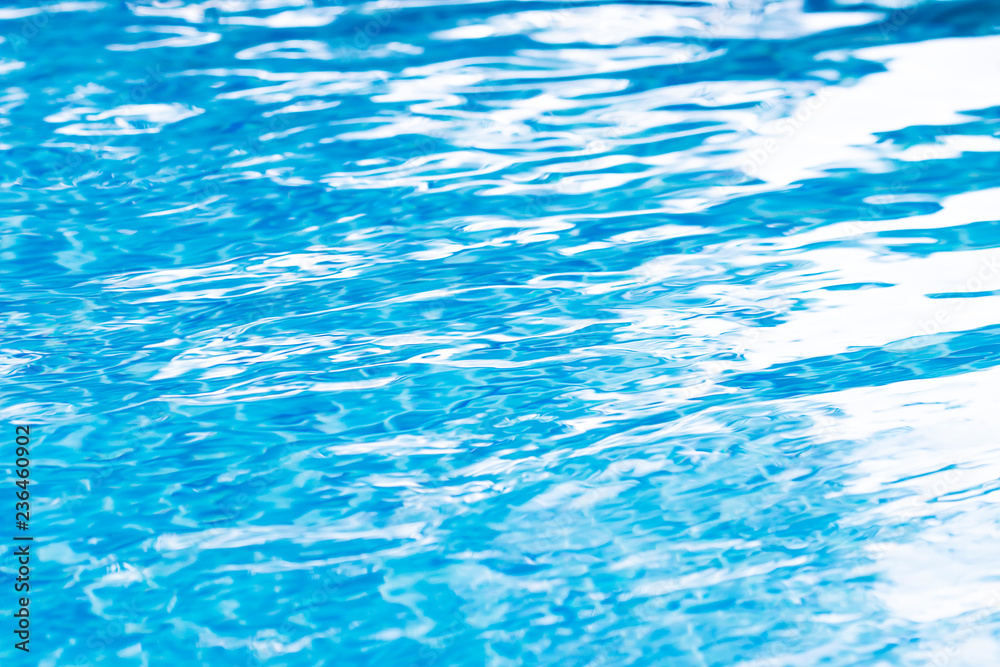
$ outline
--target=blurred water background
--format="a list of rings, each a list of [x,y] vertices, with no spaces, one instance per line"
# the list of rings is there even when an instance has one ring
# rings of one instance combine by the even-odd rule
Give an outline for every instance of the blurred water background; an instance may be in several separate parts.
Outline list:
[[[13,423],[33,423],[34,567],[32,656],[15,655],[4,629],[5,664],[450,667],[985,666],[1000,664],[1000,446],[1000,159],[1000,2],[846,3],[750,0],[657,2],[389,0],[346,4],[294,0],[32,1],[0,7],[0,364],[3,467],[13,468]],[[5,544],[0,585],[7,591],[17,566]]]

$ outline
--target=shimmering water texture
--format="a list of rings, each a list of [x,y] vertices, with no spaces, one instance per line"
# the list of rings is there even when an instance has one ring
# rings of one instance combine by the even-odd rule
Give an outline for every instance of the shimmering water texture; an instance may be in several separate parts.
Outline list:
[[[15,653],[9,612],[0,623],[1,664],[272,667],[711,667],[1000,666],[1000,409],[1000,4],[994,1],[840,5],[830,2],[587,2],[408,0],[343,5],[293,0],[30,1],[0,8],[0,197],[0,410],[4,521],[13,522],[14,423],[32,423],[32,654]],[[11,609],[16,565],[6,525],[0,532],[0,606]]]

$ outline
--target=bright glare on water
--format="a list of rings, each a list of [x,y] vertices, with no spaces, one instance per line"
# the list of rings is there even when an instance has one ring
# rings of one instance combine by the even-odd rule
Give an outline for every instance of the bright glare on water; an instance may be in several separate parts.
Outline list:
[[[996,667],[1000,662],[1000,276],[1000,1],[833,0],[520,1],[382,0],[346,4],[305,0],[6,0],[0,10],[0,462],[7,490],[0,497],[0,663],[52,667],[91,665],[269,667]],[[31,424],[31,654],[15,649],[14,467],[15,424]]]

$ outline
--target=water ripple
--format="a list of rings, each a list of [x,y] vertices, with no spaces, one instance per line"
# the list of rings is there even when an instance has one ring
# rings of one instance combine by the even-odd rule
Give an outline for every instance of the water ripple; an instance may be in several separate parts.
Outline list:
[[[1000,234],[997,221],[1000,120],[1000,9],[996,2],[660,2],[381,0],[353,4],[299,0],[136,0],[0,7],[0,183],[1,417],[33,424],[38,592],[32,595],[37,665],[117,664],[580,666],[987,665],[1000,661],[1000,588],[996,574],[998,469],[994,389],[1000,388]],[[0,578],[10,584],[18,564],[2,546]]]

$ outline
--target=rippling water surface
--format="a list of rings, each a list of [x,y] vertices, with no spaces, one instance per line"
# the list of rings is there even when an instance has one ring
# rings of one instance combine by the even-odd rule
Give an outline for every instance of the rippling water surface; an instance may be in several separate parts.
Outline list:
[[[290,0],[34,1],[0,7],[0,221],[0,408],[9,476],[14,423],[33,423],[34,620],[31,658],[14,654],[6,621],[0,654],[40,665],[637,666],[1000,665],[1000,446],[1000,159],[1000,5],[996,1],[840,4],[831,1],[591,2],[408,0],[339,4]],[[9,605],[16,562],[3,546],[3,605]]]

